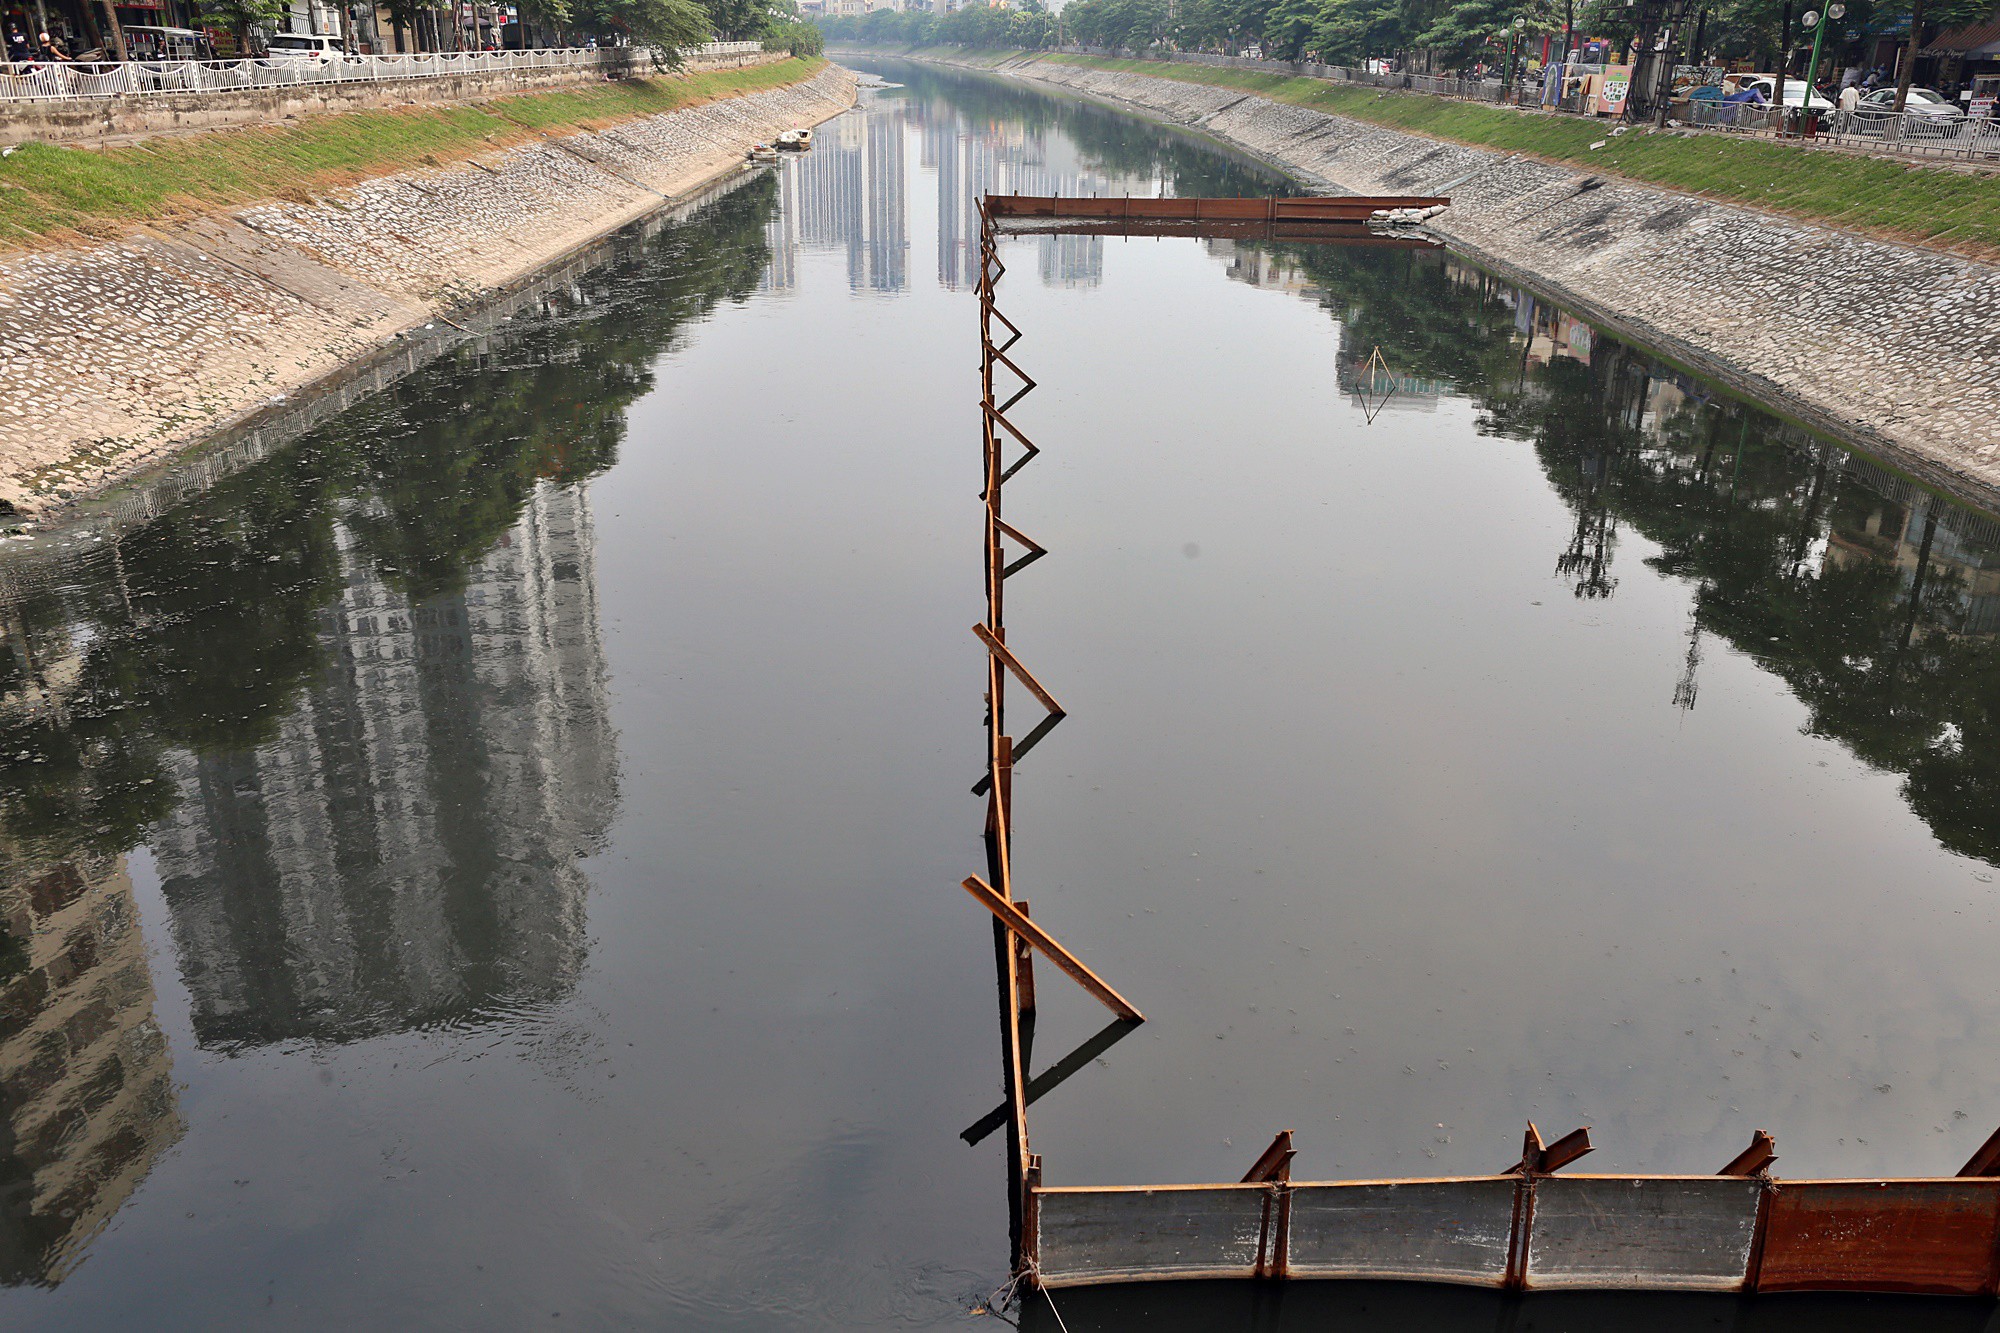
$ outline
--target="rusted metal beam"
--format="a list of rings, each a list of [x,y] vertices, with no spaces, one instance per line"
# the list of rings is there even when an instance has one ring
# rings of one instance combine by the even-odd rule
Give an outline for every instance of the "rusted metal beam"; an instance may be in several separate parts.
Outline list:
[[[2000,1130],[1996,1130],[1972,1156],[1958,1172],[1956,1176],[1964,1178],[2000,1176]]]
[[[991,519],[994,527],[1001,533],[1028,548],[1028,553],[1017,560],[1003,565],[1001,572],[1003,578],[1008,577],[1047,554],[1047,549],[1027,536],[1016,528],[1006,523],[994,514]]]
[[[1038,742],[1063,721],[1065,715],[1049,713],[1017,743],[1013,747],[1013,756],[1016,761],[1028,754]],[[984,797],[991,788],[991,776],[982,777],[971,790],[971,794]]]
[[[1098,219],[1206,222],[1364,222],[1377,212],[1449,206],[1448,196],[1317,196],[1244,198],[1001,196],[986,197],[987,216],[993,219]]]
[[[1717,1175],[1731,1177],[1748,1177],[1767,1174],[1769,1165],[1777,1159],[1774,1137],[1761,1129],[1754,1132],[1751,1144],[1722,1168]]]
[[[1301,222],[1251,222],[1185,221],[1135,218],[1129,219],[1017,221],[1008,226],[1009,235],[1071,235],[1164,238],[1177,237],[1247,241],[1275,241],[1305,245],[1365,248],[1435,250],[1443,244],[1422,232],[1403,234],[1373,230],[1365,221]]]
[[[1242,1183],[1289,1181],[1292,1160],[1296,1153],[1293,1143],[1293,1130],[1287,1129],[1279,1132],[1242,1179]]]
[[[1018,1267],[1031,1285],[1035,1283],[1039,1267],[1039,1234],[1040,1230],[1039,1203],[1043,1177],[1043,1164],[1040,1154],[1030,1154],[1027,1159],[1023,1181],[1023,1232]]]
[[[1006,352],[1024,336],[1021,330],[989,300],[982,302],[982,315],[989,319],[997,320],[1006,327],[1011,336],[1003,343],[994,343],[988,330],[982,329],[982,337],[986,348],[997,354]]]
[[[986,883],[975,876],[962,881],[962,886],[995,916],[1076,981],[1087,991],[1123,1018],[1142,1022],[1143,1014],[1039,926],[1021,913],[1015,904],[1005,899]]]
[[[989,361],[1003,365],[1022,381],[1022,387],[1003,402],[997,403],[992,410],[1002,416],[1023,398],[1037,387],[1037,382],[1001,351],[992,347],[989,342],[986,348],[986,354]]]
[[[1589,1140],[1588,1126],[1577,1129],[1545,1146],[1536,1125],[1529,1121],[1524,1137],[1522,1159],[1501,1173],[1505,1175],[1532,1175],[1553,1173],[1594,1150]]]
[[[1017,987],[1020,1012],[1024,1019],[1034,1016],[1037,1010],[1031,948],[1022,936],[1016,935],[1014,941],[1018,982]],[[1023,918],[1030,917],[1030,901],[1025,898],[1017,898],[1014,903]]]
[[[1026,669],[995,633],[984,624],[976,624],[972,630],[988,648],[990,653],[1036,697],[1050,713],[1066,716],[1066,711],[1057,702]]]

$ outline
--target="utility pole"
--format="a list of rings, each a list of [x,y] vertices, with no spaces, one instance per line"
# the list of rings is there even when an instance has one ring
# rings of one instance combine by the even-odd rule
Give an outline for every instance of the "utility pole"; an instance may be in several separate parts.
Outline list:
[[[1665,129],[1667,123],[1673,83],[1675,60],[1689,17],[1689,5],[1683,3],[1669,9],[1657,45],[1654,90],[1654,118],[1657,128]]]

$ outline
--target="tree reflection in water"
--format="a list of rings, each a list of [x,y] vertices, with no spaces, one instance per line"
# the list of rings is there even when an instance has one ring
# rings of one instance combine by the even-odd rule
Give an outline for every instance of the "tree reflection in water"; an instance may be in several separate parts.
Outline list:
[[[1342,364],[1357,365],[1377,346],[1404,382],[1448,387],[1476,403],[1483,433],[1531,442],[1549,482],[1573,512],[1576,526],[1553,564],[1579,598],[1613,597],[1621,529],[1660,548],[1645,564],[1694,586],[1694,610],[1675,705],[1695,707],[1703,635],[1733,645],[1782,678],[1810,711],[1810,732],[1842,743],[1870,765],[1905,776],[1904,796],[1947,849],[1991,862],[2000,854],[2000,521],[1926,492],[1906,479],[1768,413],[1734,400],[1523,291],[1442,253],[1301,248],[1283,255],[1341,322]]]
[[[0,1283],[55,1285],[182,1129],[123,853],[153,843],[200,1045],[225,1051],[275,1041],[341,1041],[417,1025],[461,1024],[561,998],[583,962],[580,857],[596,846],[616,807],[615,752],[602,687],[586,482],[615,461],[629,405],[651,387],[651,366],[692,321],[753,291],[768,258],[763,232],[776,195],[767,177],[631,244],[499,334],[469,342],[295,444],[71,565],[12,581],[0,674]]]

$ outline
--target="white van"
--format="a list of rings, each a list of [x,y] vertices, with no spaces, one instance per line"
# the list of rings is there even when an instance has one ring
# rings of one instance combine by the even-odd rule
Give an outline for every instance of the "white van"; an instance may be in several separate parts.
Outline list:
[[[275,63],[327,63],[344,57],[345,51],[341,40],[338,36],[295,33],[280,33],[268,37],[266,58]]]

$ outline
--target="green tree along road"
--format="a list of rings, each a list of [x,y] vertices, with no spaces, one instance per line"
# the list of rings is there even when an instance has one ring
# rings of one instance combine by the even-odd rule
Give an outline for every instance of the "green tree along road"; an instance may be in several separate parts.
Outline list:
[[[1519,34],[1532,43],[1565,33],[1608,40],[1621,50],[1636,36],[1640,9],[1621,0],[1071,0],[1056,19],[1035,0],[1028,3],[1005,11],[973,5],[945,14],[880,10],[862,16],[819,20],[832,40],[879,45],[1041,49],[1065,43],[1115,50],[1242,54],[1254,48],[1267,58],[1356,65],[1369,58],[1394,58],[1402,67],[1429,70],[1463,69],[1480,62],[1500,69],[1516,19],[1527,20]],[[1775,69],[1785,45],[1784,0],[1721,0],[1702,10],[1700,61],[1748,60],[1761,69]],[[1829,36],[1829,59],[1872,46],[1874,37],[1909,29],[1913,0],[1853,0]],[[1992,0],[1921,0],[1917,20],[1926,34],[1978,21],[1993,12]],[[1793,48],[1800,48],[1803,29],[1794,21],[1789,34]],[[1808,7],[1803,0],[1793,8],[1794,19]]]

